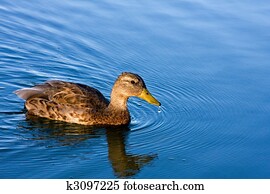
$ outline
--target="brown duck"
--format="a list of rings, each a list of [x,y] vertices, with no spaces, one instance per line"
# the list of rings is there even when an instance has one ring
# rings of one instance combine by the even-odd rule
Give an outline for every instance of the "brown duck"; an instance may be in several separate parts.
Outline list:
[[[149,93],[143,80],[139,75],[131,73],[124,72],[116,80],[112,89],[111,94],[110,103],[98,90],[83,84],[74,83],[55,80],[45,82],[44,84],[37,85],[32,88],[27,88],[14,91],[18,96],[26,100],[25,104],[28,114],[55,120],[86,125],[127,125],[130,121],[130,115],[127,106],[127,101],[129,97],[136,96],[148,102],[148,103],[160,106],[160,103]]]

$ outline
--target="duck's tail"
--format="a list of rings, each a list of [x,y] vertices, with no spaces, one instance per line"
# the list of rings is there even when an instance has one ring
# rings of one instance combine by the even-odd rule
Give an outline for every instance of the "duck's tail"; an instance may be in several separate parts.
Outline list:
[[[39,89],[35,88],[23,88],[25,89],[21,89],[14,91],[15,94],[21,98],[25,100],[27,100],[32,97],[35,96],[39,96],[43,94],[43,91]]]

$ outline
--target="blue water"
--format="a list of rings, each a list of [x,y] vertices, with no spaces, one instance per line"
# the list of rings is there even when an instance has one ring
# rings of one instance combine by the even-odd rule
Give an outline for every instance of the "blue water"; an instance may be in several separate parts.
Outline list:
[[[234,0],[218,1],[211,0],[147,1],[115,1],[111,0],[97,1],[18,1],[0,0],[0,178],[270,178],[270,38],[270,8],[269,1],[238,1]],[[86,84],[99,89],[108,99],[115,79],[123,70],[136,73],[143,77],[149,90],[163,104],[160,109],[136,98],[131,98],[128,105],[133,120],[127,129],[95,128],[40,119],[26,119],[23,102],[12,91],[25,87],[29,87],[50,79],[58,79]]]

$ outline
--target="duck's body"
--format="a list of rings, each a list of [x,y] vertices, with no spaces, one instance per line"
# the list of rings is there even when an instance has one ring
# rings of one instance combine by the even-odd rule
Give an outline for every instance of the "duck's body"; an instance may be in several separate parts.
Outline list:
[[[161,105],[148,91],[141,77],[135,74],[129,73],[122,73],[115,82],[111,94],[111,100],[110,102],[97,90],[91,87],[81,84],[74,83],[55,80],[45,82],[44,84],[37,85],[32,88],[29,88],[18,90],[15,93],[22,98],[26,100],[25,106],[29,114],[50,119],[86,125],[127,125],[130,121],[130,115],[127,106],[127,101],[130,96],[137,96],[155,105]]]

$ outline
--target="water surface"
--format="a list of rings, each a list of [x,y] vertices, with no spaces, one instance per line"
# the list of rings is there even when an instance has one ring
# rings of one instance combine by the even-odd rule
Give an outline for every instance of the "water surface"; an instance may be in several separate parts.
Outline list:
[[[0,178],[270,178],[270,82],[269,51],[270,8],[268,1],[253,2],[233,0],[218,2],[212,0],[176,1],[75,1],[16,1],[0,0],[0,168]],[[131,98],[128,103],[132,118],[129,128],[96,128],[34,118],[26,119],[22,101],[12,91],[25,87],[29,87],[50,79],[58,79],[86,84],[99,89],[108,99],[115,79],[123,70],[136,73],[143,77],[149,90],[163,104],[160,109],[136,98]]]

